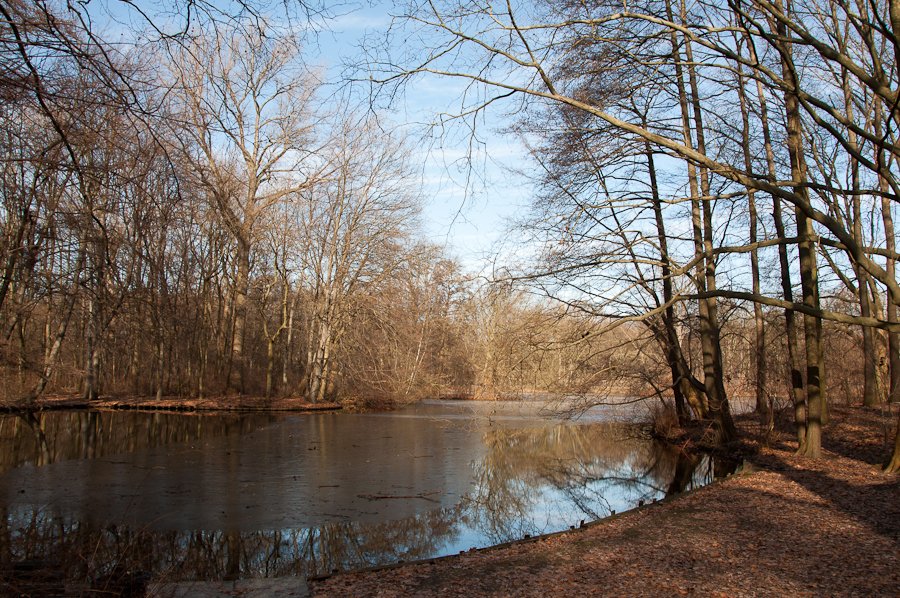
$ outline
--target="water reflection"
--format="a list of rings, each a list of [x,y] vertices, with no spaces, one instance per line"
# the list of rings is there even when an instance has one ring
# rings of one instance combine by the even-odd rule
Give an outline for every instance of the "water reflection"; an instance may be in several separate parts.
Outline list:
[[[144,424],[132,426],[143,433],[116,433],[102,417],[92,424],[76,417],[70,421],[76,440],[85,426],[108,430],[95,459],[85,459],[86,443],[81,442],[81,453],[54,443],[10,435],[3,440],[30,446],[9,462],[27,462],[40,452],[45,463],[79,454],[84,461],[21,469],[4,476],[5,489],[0,492],[0,562],[51,561],[72,580],[98,580],[118,567],[149,572],[154,579],[207,580],[305,575],[427,558],[562,529],[711,481],[719,463],[669,450],[638,436],[632,428],[610,424],[497,429],[497,421],[451,425],[455,419],[431,405],[424,416],[413,411],[374,417],[310,416],[259,429],[263,422],[252,417],[213,425],[197,421],[169,426],[190,435],[191,442],[207,437],[203,451],[184,453],[184,446],[152,446]],[[135,438],[146,438],[146,448],[130,458],[101,459]],[[72,480],[85,476],[84,486],[68,497],[54,496],[52,480]],[[359,494],[409,495],[440,490],[435,499],[364,499]],[[96,481],[113,478],[123,484],[120,498],[103,504],[101,494],[112,491]],[[164,502],[171,510],[210,511],[195,521],[183,514],[160,518],[157,511]],[[245,435],[211,439],[231,426]],[[139,491],[127,490],[139,475],[149,480]],[[86,488],[91,483],[101,488],[95,496]],[[150,467],[150,473],[138,471],[135,464]],[[229,500],[232,504],[218,514],[219,507]],[[48,439],[47,420],[40,427]],[[173,432],[167,437],[187,442]],[[191,474],[195,483],[184,485]]]
[[[641,437],[634,427],[611,424],[597,424],[588,426],[558,426],[532,429],[498,430],[485,435],[488,454],[474,465],[476,490],[463,501],[469,524],[494,543],[561,530],[585,520],[598,519],[635,506],[639,503],[684,491],[711,482],[714,476],[710,468],[714,462],[711,458],[687,455]],[[735,464],[725,464],[734,472]]]
[[[423,515],[380,524],[334,523],[312,528],[247,532],[223,531],[157,532],[126,525],[97,530],[61,516],[49,516],[43,511],[5,513],[0,531],[1,563],[36,561],[53,563],[53,568],[73,580],[97,580],[119,569],[149,572],[153,578],[177,581],[298,576],[428,558],[441,553],[441,549],[458,536],[461,524],[460,508],[436,509]]]
[[[242,415],[238,414],[210,415],[123,411],[103,412],[71,411],[51,411],[0,416],[0,473],[14,468],[28,465],[41,466],[68,460],[98,458],[114,454],[139,451],[175,442],[188,442],[225,436],[242,435],[284,418],[279,415],[257,414]]]

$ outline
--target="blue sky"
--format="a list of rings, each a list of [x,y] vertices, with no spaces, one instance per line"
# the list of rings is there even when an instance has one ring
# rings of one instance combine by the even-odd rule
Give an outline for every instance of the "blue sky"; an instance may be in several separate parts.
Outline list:
[[[502,238],[508,219],[514,216],[527,199],[528,190],[524,181],[505,168],[522,166],[525,150],[513,137],[497,133],[506,122],[482,122],[477,133],[481,142],[476,157],[477,171],[473,173],[463,166],[470,140],[466,134],[457,129],[442,138],[435,139],[422,149],[424,195],[428,203],[424,212],[426,233],[432,241],[446,245],[469,269],[479,269],[491,252],[493,244]],[[310,59],[330,68],[334,82],[341,81],[342,66],[359,56],[360,45],[365,37],[377,39],[390,25],[394,4],[389,2],[355,8],[347,7],[345,13],[328,20],[321,31],[309,38]],[[413,135],[422,133],[425,124],[435,122],[439,113],[453,111],[453,100],[462,92],[462,83],[445,78],[432,77],[416,80],[393,106],[389,115],[399,126],[408,126]]]

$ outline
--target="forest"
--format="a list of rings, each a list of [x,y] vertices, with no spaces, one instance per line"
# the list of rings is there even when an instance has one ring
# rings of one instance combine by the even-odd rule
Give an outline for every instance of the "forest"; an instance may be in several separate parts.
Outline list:
[[[495,6],[466,2],[413,2],[389,6],[390,27],[362,41],[361,59],[346,69],[347,82],[368,85],[366,101],[355,100],[305,56],[313,38],[301,26],[324,8],[298,3],[291,19],[269,17],[262,6],[243,2],[232,10],[196,0],[173,4],[166,22],[147,17],[136,3],[121,3],[135,25],[103,34],[92,3],[2,0],[0,4],[0,111],[2,154],[0,345],[3,403],[21,408],[52,392],[94,399],[102,395],[298,397],[371,403],[459,395],[487,399],[545,392],[591,406],[625,394],[662,403],[680,419],[710,420],[715,442],[733,441],[736,398],[747,397],[765,423],[779,410],[792,413],[801,454],[818,458],[829,404],[889,405],[900,401],[900,290],[893,220],[898,201],[900,5],[890,1],[612,2],[556,0]],[[497,114],[508,124],[501,133],[527,149],[530,206],[514,224],[491,273],[475,272],[424,233],[420,140],[392,119],[392,110],[415,85],[434,80],[449,85],[433,126],[468,130],[472,153]],[[900,439],[887,469],[900,470]]]

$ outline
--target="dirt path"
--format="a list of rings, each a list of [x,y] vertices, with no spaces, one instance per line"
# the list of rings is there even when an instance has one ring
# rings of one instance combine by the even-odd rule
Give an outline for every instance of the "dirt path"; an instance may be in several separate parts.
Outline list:
[[[854,409],[836,411],[828,432],[827,457],[816,461],[793,457],[789,431],[751,460],[759,471],[738,475],[673,500],[655,504],[573,532],[533,543],[457,556],[430,564],[366,573],[340,575],[311,585],[311,596],[329,597],[534,596],[779,596],[900,596],[900,475],[883,476],[877,462],[887,455],[878,411]]]

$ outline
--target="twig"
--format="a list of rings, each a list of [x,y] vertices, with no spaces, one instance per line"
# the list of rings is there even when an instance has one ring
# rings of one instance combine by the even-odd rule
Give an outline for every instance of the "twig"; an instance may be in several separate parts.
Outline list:
[[[432,455],[413,455],[411,452],[407,451],[406,452],[413,458],[418,458],[435,457]]]
[[[437,494],[443,491],[435,491],[433,492],[426,493],[415,495],[378,495],[360,494],[357,496],[361,498],[372,499],[395,499],[418,498],[424,498],[431,495]]]

